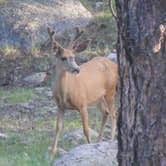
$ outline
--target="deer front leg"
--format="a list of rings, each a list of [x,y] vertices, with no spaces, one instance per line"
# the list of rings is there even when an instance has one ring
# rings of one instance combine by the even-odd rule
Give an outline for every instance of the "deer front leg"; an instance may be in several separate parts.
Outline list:
[[[58,112],[57,113],[57,119],[56,130],[56,134],[54,139],[53,144],[51,148],[50,154],[52,155],[50,156],[54,156],[56,154],[57,150],[57,146],[59,137],[63,126],[64,114],[64,110],[59,108]]]
[[[86,136],[88,143],[92,143],[91,142],[89,131],[88,120],[88,115],[87,108],[82,108],[80,111],[82,120],[84,135]]]

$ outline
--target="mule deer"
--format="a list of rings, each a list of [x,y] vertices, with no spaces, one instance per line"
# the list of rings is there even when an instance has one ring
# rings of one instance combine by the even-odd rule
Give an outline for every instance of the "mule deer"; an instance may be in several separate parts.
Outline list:
[[[87,139],[88,143],[92,143],[91,142],[88,125],[88,116],[87,107],[90,105],[99,103],[100,109],[102,113],[102,119],[101,128],[99,134],[98,140],[101,141],[103,136],[104,128],[106,124],[109,115],[111,115],[111,120],[112,125],[111,138],[114,138],[115,134],[116,126],[116,113],[114,107],[114,103],[118,78],[118,71],[117,64],[113,62],[107,58],[103,57],[96,57],[80,66],[79,67],[75,61],[75,57],[73,49],[65,49],[55,40],[54,36],[54,32],[48,27],[48,32],[51,40],[53,56],[55,56],[56,64],[56,72],[55,79],[52,89],[54,99],[55,98],[58,108],[57,118],[56,135],[54,139],[53,145],[51,148],[51,154],[53,155],[56,153],[59,136],[63,126],[63,122],[65,109],[74,109],[79,111],[81,115],[83,128],[84,133]]]

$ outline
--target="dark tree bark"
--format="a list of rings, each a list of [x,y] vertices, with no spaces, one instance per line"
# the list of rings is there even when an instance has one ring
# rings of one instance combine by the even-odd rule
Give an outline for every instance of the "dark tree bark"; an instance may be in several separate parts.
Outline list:
[[[117,48],[118,52],[118,57],[120,81],[120,105],[118,121],[118,161],[120,166],[166,166],[166,0],[116,0],[118,36]]]

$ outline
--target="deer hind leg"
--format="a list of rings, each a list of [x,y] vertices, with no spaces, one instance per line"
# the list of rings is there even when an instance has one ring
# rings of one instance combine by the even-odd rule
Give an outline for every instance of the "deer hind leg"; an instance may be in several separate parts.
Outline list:
[[[82,120],[83,130],[85,136],[86,136],[88,143],[92,143],[91,142],[89,131],[88,120],[88,115],[87,108],[84,108],[80,109],[80,111]]]
[[[98,142],[102,141],[102,140],[104,133],[104,129],[106,124],[108,120],[109,114],[109,110],[106,102],[104,98],[103,98],[99,104],[99,107],[102,114],[102,121],[100,131],[99,130]]]
[[[117,118],[116,117],[115,104],[114,105],[115,99],[113,98],[109,100],[107,100],[107,101],[111,116],[111,129],[112,127],[111,134],[111,140],[113,140],[115,136],[116,130]]]
[[[57,113],[57,120],[56,129],[56,133],[53,143],[53,145],[52,145],[50,153],[51,153],[51,156],[54,156],[55,155],[57,151],[57,147],[58,141],[61,131],[63,127],[64,114],[64,110],[63,109],[59,109]]]

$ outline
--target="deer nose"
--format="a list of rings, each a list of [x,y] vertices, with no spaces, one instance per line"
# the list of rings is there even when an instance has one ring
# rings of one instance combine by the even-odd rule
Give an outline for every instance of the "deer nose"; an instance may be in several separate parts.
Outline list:
[[[73,73],[74,73],[78,74],[80,71],[80,67],[76,68],[74,68]]]

